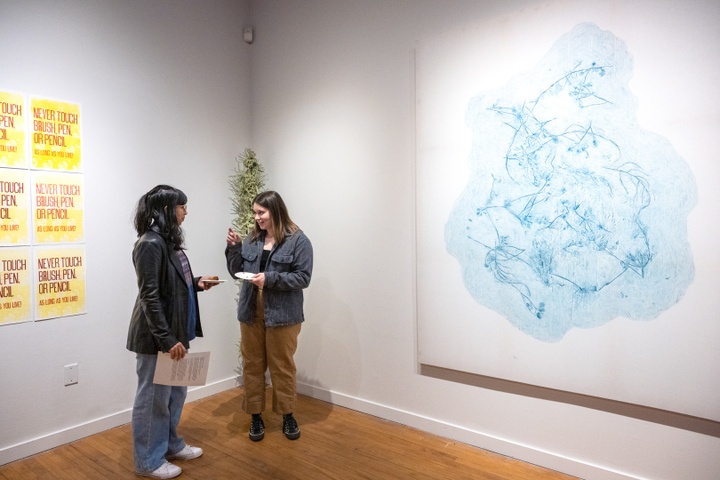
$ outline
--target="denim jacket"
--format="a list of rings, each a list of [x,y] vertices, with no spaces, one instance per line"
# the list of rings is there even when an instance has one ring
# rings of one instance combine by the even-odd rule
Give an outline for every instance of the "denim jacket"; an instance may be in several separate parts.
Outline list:
[[[274,246],[270,253],[265,269],[265,283],[263,289],[263,294],[265,313],[265,325],[269,327],[297,324],[304,322],[303,303],[303,291],[310,283],[313,265],[313,249],[310,241],[301,230],[285,236],[285,241],[280,245]],[[227,247],[225,251],[228,271],[234,277],[237,272],[259,273],[264,241],[264,235],[251,242],[249,234],[241,244]],[[254,314],[258,290],[252,283],[243,280],[238,301],[238,321],[245,323],[252,323]]]

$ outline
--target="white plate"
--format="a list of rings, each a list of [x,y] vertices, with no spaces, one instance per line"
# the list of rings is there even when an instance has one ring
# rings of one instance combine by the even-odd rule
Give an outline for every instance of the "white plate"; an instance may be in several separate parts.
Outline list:
[[[242,272],[238,272],[233,275],[237,278],[248,280],[252,279],[255,275],[254,273]]]

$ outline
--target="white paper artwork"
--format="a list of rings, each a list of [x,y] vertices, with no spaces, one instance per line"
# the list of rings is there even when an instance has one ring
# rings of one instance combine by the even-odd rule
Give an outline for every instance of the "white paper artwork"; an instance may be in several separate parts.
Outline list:
[[[446,248],[461,264],[465,287],[477,302],[503,315],[509,322],[527,334],[544,341],[558,341],[572,328],[598,327],[620,316],[637,320],[652,319],[679,301],[694,278],[694,268],[686,228],[688,214],[698,201],[693,172],[664,137],[641,130],[635,116],[635,98],[627,86],[632,73],[632,58],[621,40],[592,24],[581,24],[562,37],[535,68],[512,79],[507,85],[472,99],[466,119],[473,133],[470,177],[452,211],[445,230]]]

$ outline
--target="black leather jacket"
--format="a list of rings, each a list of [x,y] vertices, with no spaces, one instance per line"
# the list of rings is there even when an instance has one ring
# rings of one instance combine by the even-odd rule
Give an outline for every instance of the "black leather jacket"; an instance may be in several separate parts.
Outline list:
[[[141,236],[136,242],[132,254],[138,285],[138,295],[132,312],[127,341],[127,349],[137,353],[154,354],[159,351],[168,352],[177,342],[182,342],[185,347],[189,348],[187,331],[188,315],[188,291],[180,261],[175,253],[171,252],[166,242],[157,232],[150,230]],[[196,312],[196,336],[201,337],[202,333],[197,297],[199,277],[193,277]]]

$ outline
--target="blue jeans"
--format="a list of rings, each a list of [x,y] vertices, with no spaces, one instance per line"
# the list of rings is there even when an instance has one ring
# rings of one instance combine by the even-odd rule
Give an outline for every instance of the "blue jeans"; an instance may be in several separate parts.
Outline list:
[[[184,439],[178,436],[176,429],[180,419],[187,393],[187,387],[168,386],[154,384],[153,379],[158,355],[137,354],[137,364],[138,386],[132,414],[132,424],[134,448],[134,459],[136,471],[141,472],[149,472],[159,468],[165,461],[165,455],[176,453],[185,447]]]

